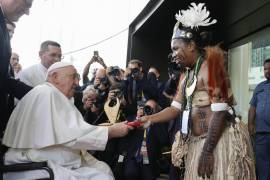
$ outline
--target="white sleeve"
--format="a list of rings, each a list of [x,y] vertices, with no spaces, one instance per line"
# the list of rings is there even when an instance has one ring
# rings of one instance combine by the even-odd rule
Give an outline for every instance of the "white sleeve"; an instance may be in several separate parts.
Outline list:
[[[17,80],[18,79],[22,82],[29,86],[32,86],[33,88],[33,85],[30,80],[29,78],[27,69],[20,71],[17,76]]]
[[[72,141],[64,144],[62,145],[69,147],[73,149],[90,150],[104,150],[106,146],[108,139],[108,128],[106,127],[100,127],[96,126],[96,128],[92,131],[91,132]]]

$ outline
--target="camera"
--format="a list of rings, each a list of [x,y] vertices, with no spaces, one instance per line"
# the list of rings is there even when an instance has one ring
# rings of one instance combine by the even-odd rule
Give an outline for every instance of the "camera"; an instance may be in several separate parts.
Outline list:
[[[106,77],[104,77],[100,79],[100,83],[104,85],[109,85],[109,79]]]
[[[117,67],[112,67],[110,73],[109,71],[108,75],[113,76],[119,76],[121,72],[119,71],[121,70]]]
[[[178,64],[175,62],[169,62],[168,65],[168,72],[170,75],[174,75],[175,78],[178,78],[181,72],[182,70],[183,72],[183,67],[179,64]]]
[[[168,69],[170,72],[177,71],[181,71],[182,70],[182,66],[181,65],[176,63],[177,62],[169,62],[168,65]]]
[[[147,105],[145,105],[146,101],[138,101],[137,104],[138,108],[143,108],[144,115],[149,115],[153,114],[153,110],[151,106]]]
[[[153,110],[149,105],[145,105],[143,109],[145,115],[152,115],[153,114]]]
[[[123,92],[120,87],[118,88],[120,89],[116,88],[116,85],[113,87],[110,88],[115,88],[117,89],[110,89],[110,92],[113,92],[114,94],[112,98],[110,99],[109,106],[112,107],[116,105],[117,103],[117,99],[121,100],[122,96],[123,96]]]
[[[101,109],[102,107],[102,102],[101,104],[100,100],[96,100],[98,101],[94,102],[92,106],[98,109]]]
[[[132,68],[131,71],[131,75],[134,77],[138,77],[140,74],[140,69],[138,68]]]
[[[115,92],[114,90],[114,97],[119,98],[121,98],[123,94],[124,93],[120,90],[116,90]]]
[[[117,98],[113,97],[113,99],[112,97],[109,103],[109,107],[112,107],[116,105],[117,103]]]
[[[137,101],[137,105],[139,109],[141,107],[142,109],[145,105],[146,101],[140,100],[142,101]]]

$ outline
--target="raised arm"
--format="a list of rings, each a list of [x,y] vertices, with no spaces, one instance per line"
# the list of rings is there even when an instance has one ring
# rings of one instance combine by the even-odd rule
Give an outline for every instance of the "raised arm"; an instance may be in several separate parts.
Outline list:
[[[96,57],[94,55],[89,62],[88,62],[83,71],[83,84],[87,84],[85,83],[89,82],[89,78],[88,77],[90,66],[96,61]]]

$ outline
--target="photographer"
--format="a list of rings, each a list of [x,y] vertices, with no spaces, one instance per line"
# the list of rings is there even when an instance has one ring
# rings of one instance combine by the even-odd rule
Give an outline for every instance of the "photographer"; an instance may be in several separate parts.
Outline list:
[[[168,59],[169,59],[168,66],[168,72],[169,78],[165,84],[164,87],[162,95],[163,95],[164,108],[170,106],[173,99],[177,91],[177,88],[180,76],[184,71],[184,69],[182,65],[181,67],[180,61],[176,60],[177,59],[172,58],[172,54],[169,54]],[[178,130],[179,130],[179,126],[181,117],[178,117],[168,123],[168,132],[170,141],[169,141],[171,145],[172,145],[175,139],[175,135]],[[181,179],[184,173],[184,171],[182,168],[181,170],[173,165],[171,165],[170,170],[170,175],[169,173],[170,180],[176,180]]]
[[[159,169],[157,164],[157,160],[161,153],[161,149],[164,145],[168,145],[168,138],[167,127],[164,123],[162,124],[152,124],[149,128],[145,130],[140,128],[133,130],[128,136],[124,137],[125,141],[122,142],[122,146],[126,145],[126,150],[127,154],[124,160],[124,175],[125,179],[134,180],[140,179],[141,180],[154,180],[159,174]],[[141,116],[154,114],[160,111],[160,108],[155,100],[149,100],[145,103],[141,102],[138,103],[137,118],[141,117]]]
[[[83,96],[82,100],[83,104],[83,108],[85,112],[84,114],[84,118],[87,123],[94,125],[96,125],[107,122],[108,118],[107,118],[106,114],[103,109],[103,103],[102,105],[99,101],[99,96],[98,92],[94,87],[94,86],[89,85],[83,92]]]
[[[110,90],[108,96],[108,100],[110,101],[109,106],[114,106],[112,105],[116,104],[116,99],[118,99],[120,103],[120,110],[118,111],[122,111],[125,107],[126,105],[126,101],[124,97],[124,88],[122,84],[120,83],[116,83],[112,85],[111,84]],[[118,122],[118,119],[117,120]]]
[[[180,65],[179,61],[175,61],[177,60],[171,58],[171,55],[169,55],[169,59],[170,61],[168,63],[168,72],[169,78],[165,84],[164,87],[162,94],[164,98],[162,98],[164,102],[164,106],[161,106],[164,108],[170,106],[170,105],[177,90],[178,83],[180,75],[184,70],[182,66]]]
[[[102,58],[98,55],[98,51],[94,51],[94,54],[90,61],[88,62],[84,69],[83,74],[83,83],[84,85],[87,84],[89,85],[90,83],[90,81],[88,77],[89,71],[91,65],[96,62],[97,63],[98,63],[102,66],[103,66],[104,69],[108,68],[107,67]]]
[[[98,91],[99,97],[100,102],[104,104],[108,96],[109,86],[110,88],[110,83],[108,77],[106,75],[106,70],[104,69],[98,69],[96,73],[96,75],[94,81],[94,88]]]
[[[115,107],[118,101],[120,104],[119,109],[113,109],[113,113],[117,112],[117,116],[115,116],[111,114],[107,114],[107,117],[111,118],[112,117],[116,117],[116,119],[109,123],[112,123],[117,122],[115,123],[126,121],[125,116],[123,113],[123,109],[125,106],[126,102],[123,95],[123,87],[118,82],[117,84],[113,84],[110,88],[110,89],[107,100],[104,107],[106,113],[106,108],[113,108]],[[119,138],[114,138],[116,139],[110,139],[107,144],[105,149],[106,150],[97,152],[94,154],[96,158],[107,163],[111,168],[117,180],[122,178],[117,178],[121,176],[119,171],[121,171],[121,167],[117,166],[117,161],[120,153],[119,146]],[[108,103],[108,107],[106,107],[107,102]]]
[[[117,83],[121,83],[123,79],[123,75],[121,69],[117,66],[111,66],[106,69],[107,73],[107,75],[111,83],[112,84]]]
[[[147,74],[143,73],[142,62],[139,60],[131,60],[129,63],[124,75],[125,91],[126,89],[125,95],[126,101],[127,99],[126,114],[129,116],[127,117],[133,119],[135,115],[136,117],[137,106],[137,102],[144,100],[151,99],[157,99],[158,95],[158,92],[156,91],[157,87],[157,83],[155,81],[153,82],[147,79]]]
[[[167,105],[167,96],[166,98],[163,94],[165,84],[164,83],[160,81],[160,70],[159,72],[158,68],[151,66],[149,69],[147,77],[149,83],[150,82],[156,87],[157,87],[156,91],[157,91],[158,98],[157,101],[159,105],[163,108],[165,108]]]

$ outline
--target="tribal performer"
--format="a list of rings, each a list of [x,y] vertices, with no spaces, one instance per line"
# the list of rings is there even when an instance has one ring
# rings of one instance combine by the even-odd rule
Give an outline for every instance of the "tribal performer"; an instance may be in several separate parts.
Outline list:
[[[176,16],[177,22],[174,28],[171,44],[171,48],[173,53],[173,58],[186,68],[180,77],[178,89],[171,106],[156,114],[142,117],[140,122],[143,122],[145,127],[152,123],[169,121],[181,115],[180,130],[176,135],[172,150],[172,163],[179,168],[185,166],[185,180],[198,180],[202,179],[221,180],[252,180],[256,179],[252,148],[247,130],[244,124],[235,115],[233,110],[234,100],[230,87],[229,78],[225,68],[225,62],[224,51],[217,46],[207,46],[207,33],[200,30],[202,26],[208,26],[217,22],[215,19],[211,20],[209,13],[203,3],[197,4],[191,2],[191,7],[187,10],[181,10]]]

